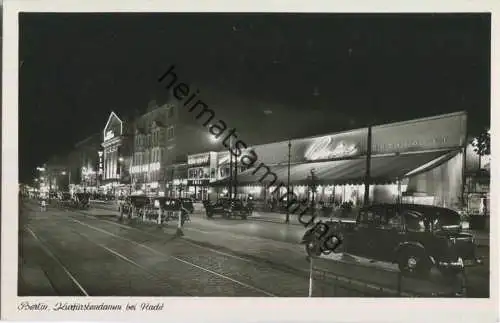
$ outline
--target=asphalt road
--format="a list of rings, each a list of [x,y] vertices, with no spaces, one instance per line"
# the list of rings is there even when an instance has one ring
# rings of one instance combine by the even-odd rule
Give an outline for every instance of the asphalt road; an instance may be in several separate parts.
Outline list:
[[[208,220],[201,216],[192,216],[192,221],[187,223],[184,229],[185,236],[181,238],[174,236],[175,225],[170,224],[161,228],[157,226],[117,221],[115,211],[94,209],[85,211],[63,210],[49,207],[48,211],[42,211],[33,201],[22,204],[20,218],[19,295],[108,296],[275,296],[306,297],[309,291],[309,266],[302,248],[297,242],[303,232],[303,228],[272,223],[218,219]],[[440,285],[405,280],[399,286],[396,271],[388,264],[365,263],[358,259],[341,259],[335,258],[315,260],[313,274],[313,296],[333,297],[364,296],[395,296],[399,287],[406,296],[446,290]],[[488,297],[488,267],[467,276],[475,284],[474,297]]]

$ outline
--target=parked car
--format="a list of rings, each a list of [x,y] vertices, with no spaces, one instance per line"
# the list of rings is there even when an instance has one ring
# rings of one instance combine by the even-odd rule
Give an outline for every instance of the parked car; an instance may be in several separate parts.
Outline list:
[[[221,215],[225,218],[230,218],[236,216],[240,217],[244,219],[251,215],[251,209],[245,206],[241,200],[224,198],[225,199],[220,199],[214,203],[204,203],[207,217],[211,218],[215,215]]]
[[[422,275],[427,275],[434,265],[443,272],[454,273],[461,270],[466,266],[482,263],[476,256],[476,247],[474,238],[471,234],[462,232],[460,216],[457,212],[446,208],[423,205],[397,204],[377,204],[360,209],[357,219],[349,221],[327,222],[325,226],[316,226],[306,232],[302,241],[306,246],[306,251],[311,255],[319,255],[330,246],[338,247],[332,252],[343,252],[383,261],[397,263],[401,272]],[[328,231],[325,235],[319,233]]]

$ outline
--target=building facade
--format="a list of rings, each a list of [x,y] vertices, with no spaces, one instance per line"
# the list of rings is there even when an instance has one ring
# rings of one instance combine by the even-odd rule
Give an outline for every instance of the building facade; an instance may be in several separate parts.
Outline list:
[[[107,194],[125,194],[131,190],[130,183],[130,173],[131,145],[132,137],[130,131],[130,127],[128,122],[124,122],[115,112],[111,112],[109,117],[103,130],[101,149],[98,153],[98,162],[99,166],[98,175],[99,182],[98,186],[100,192]]]
[[[133,124],[134,132],[131,172],[133,191],[138,194],[142,193],[150,195],[173,196],[181,195],[186,197],[193,188],[195,182],[188,183],[188,155],[220,147],[212,142],[206,129],[199,125],[190,113],[175,101],[169,100],[160,104],[153,100],[149,104],[147,111],[135,119]]]
[[[150,195],[165,195],[165,189],[166,167],[168,163],[168,158],[167,153],[175,137],[175,123],[172,118],[175,112],[172,106],[166,104],[158,107],[155,102],[150,102],[148,109],[144,114],[134,120],[133,126],[134,136],[133,140],[132,159],[130,171],[132,180],[132,191],[137,194],[144,193]]]
[[[41,182],[48,192],[65,191],[70,191],[71,183],[75,180],[71,178],[71,173],[68,166],[69,165],[70,157],[69,155],[65,156],[61,155],[55,155],[50,158],[47,161],[38,171],[38,177],[40,184]]]
[[[77,143],[75,147],[78,157],[77,167],[74,174],[79,176],[79,181],[75,181],[75,190],[79,192],[97,192],[99,184],[98,171],[99,151],[101,151],[101,145],[102,133],[96,133]]]
[[[236,186],[237,197],[244,198],[250,196],[267,204],[286,196],[286,192],[293,192],[300,199],[312,200],[313,193],[316,201],[326,204],[339,204],[350,201],[355,207],[364,204],[367,185],[369,202],[394,202],[399,200],[410,203],[429,204],[457,208],[465,202],[465,169],[467,162],[466,155],[470,154],[466,141],[467,115],[463,112],[358,129],[344,132],[261,145],[248,148],[238,157],[239,172],[232,182],[228,180],[223,158],[219,157],[217,168],[218,180],[211,183],[212,189],[211,198],[226,194],[230,184]],[[317,190],[311,189],[313,181]],[[219,152],[220,156],[229,152]],[[288,182],[288,171],[291,177]],[[290,191],[286,190],[290,184]]]

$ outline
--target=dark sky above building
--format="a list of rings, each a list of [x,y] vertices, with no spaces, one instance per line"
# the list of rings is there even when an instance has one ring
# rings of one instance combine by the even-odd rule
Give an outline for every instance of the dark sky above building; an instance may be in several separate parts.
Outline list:
[[[371,122],[383,123],[464,110],[469,112],[470,132],[489,125],[490,115],[490,15],[409,15],[265,14],[29,14],[20,15],[20,177],[29,181],[33,167],[47,160],[51,155],[63,152],[79,141],[103,128],[111,109],[124,116],[146,108],[149,100],[162,95],[157,78],[174,63],[180,80],[196,85],[202,97],[216,109],[229,118],[228,123],[242,126],[251,138],[247,142],[269,139],[285,124],[289,125],[288,136],[299,137],[363,126]]]

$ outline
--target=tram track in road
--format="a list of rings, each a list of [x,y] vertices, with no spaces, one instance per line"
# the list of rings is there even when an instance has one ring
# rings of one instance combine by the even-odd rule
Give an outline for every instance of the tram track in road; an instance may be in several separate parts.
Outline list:
[[[94,241],[88,236],[76,230],[71,230],[76,234],[77,234],[86,239],[91,243],[103,249],[109,253],[127,263],[136,267],[154,279],[161,281],[165,281],[162,277],[152,272],[143,266],[139,264],[135,261],[117,251],[102,244]],[[187,293],[183,292],[183,296],[194,296]],[[172,288],[168,282],[164,282]],[[181,296],[180,294],[175,296]]]
[[[233,281],[237,281],[257,290],[267,292],[266,296],[307,296],[307,283],[309,274],[308,270],[256,256],[238,253],[228,248],[217,246],[202,242],[189,240],[185,237],[173,240],[173,243],[181,243],[210,253],[212,258],[224,257],[223,261],[245,263],[250,267],[258,268],[265,272],[264,280],[270,276],[269,271],[276,272],[275,277],[287,284],[286,279],[278,276],[286,276],[288,280],[297,281],[297,285],[305,285],[301,293],[294,291],[288,293],[280,291],[266,290],[271,285],[233,272],[229,269],[218,267],[195,255],[186,255],[179,251],[180,255],[171,255],[158,250],[164,248],[159,241],[166,239],[165,234],[154,233],[136,227],[95,216],[79,210],[65,210],[66,218],[71,219],[80,225],[93,227],[91,229],[123,241],[127,241],[138,247],[161,257],[172,258],[183,263],[212,275],[227,278]],[[398,291],[393,287],[377,284],[372,281],[352,278],[348,276],[322,270],[322,268],[318,268],[320,275],[318,276],[327,289],[334,286],[344,286],[356,292],[371,295],[397,296]],[[402,292],[401,296],[411,297],[417,295],[411,292]],[[207,233],[216,234],[211,231],[206,232],[197,228],[190,228],[187,230],[201,231]],[[225,267],[231,268],[231,264]],[[127,233],[129,231],[137,234]],[[135,261],[134,257],[129,257]],[[170,241],[168,239],[164,244]]]
[[[78,289],[81,295],[79,296],[89,296],[88,292],[85,289],[82,285],[55,254],[51,251],[46,242],[39,237],[29,226],[25,226],[24,230],[30,234],[38,244],[41,250],[51,258],[55,263],[59,265],[62,270],[69,279],[74,286]],[[60,293],[60,291],[57,287],[53,280],[45,268],[41,268],[44,274],[52,287],[56,292],[56,293]]]
[[[253,285],[234,278],[206,267],[201,264],[190,261],[174,255],[171,255],[151,247],[136,240],[142,240],[139,238],[133,239],[113,233],[100,227],[81,221],[67,211],[66,216],[62,217],[54,216],[54,220],[67,222],[73,233],[78,234],[90,242],[109,253],[132,265],[147,271],[151,275],[155,265],[168,273],[162,273],[171,277],[177,273],[179,279],[183,284],[187,284],[191,281],[196,282],[196,280],[205,281],[209,285],[218,282],[218,286],[208,286],[198,283],[197,287],[200,292],[195,296],[229,296],[223,292],[223,288],[230,294],[236,296],[276,296],[275,294]],[[158,265],[157,260],[152,261],[151,258],[161,258],[163,262],[170,261],[169,265],[162,264]],[[148,252],[146,253],[136,251],[137,247]],[[186,286],[192,290],[196,290],[195,286]],[[79,227],[70,226],[69,221]],[[99,237],[98,234],[107,237],[105,238]],[[179,264],[177,266],[171,261],[174,261]],[[84,226],[88,230],[81,230]],[[125,241],[129,246],[123,245]],[[185,293],[188,295],[194,293]]]
[[[308,280],[310,274],[309,269],[298,268],[260,257],[247,254],[241,254],[225,247],[205,242],[201,242],[190,239],[184,236],[181,241],[197,248],[209,251],[213,253],[228,257],[252,264],[265,265],[276,270]],[[319,272],[323,279],[323,283],[330,286],[341,284],[357,290],[362,289],[369,295],[377,295],[382,294],[386,296],[395,296],[399,295],[405,297],[414,297],[420,295],[416,293],[400,291],[385,285],[378,285],[372,282],[354,278],[340,274],[332,272],[324,268],[319,267],[314,270]],[[74,213],[83,215],[87,218],[90,218],[129,230],[138,232],[149,237],[157,239],[163,239],[160,235],[156,234],[131,226],[88,214],[84,212],[74,211]],[[187,230],[208,234],[216,234],[218,231],[207,231],[196,228],[190,228]],[[236,237],[239,235],[228,233],[232,237]],[[246,237],[246,238],[259,240],[259,238]]]
[[[64,217],[60,217],[56,212],[51,220],[44,219],[32,220],[31,226],[37,227],[38,233],[32,227],[28,228],[37,239],[38,244],[42,245],[51,259],[57,259],[57,263],[62,270],[57,272],[53,270],[47,274],[49,278],[57,278],[63,291],[56,294],[62,296],[192,296],[179,288],[176,289],[164,279],[160,279],[132,260],[110,248],[104,248],[98,244],[93,243],[92,238],[83,235],[76,230],[65,227],[63,235],[52,229],[56,227],[62,227],[69,221]],[[68,293],[68,286],[61,283],[62,271],[70,278],[74,285],[78,285],[81,289],[80,293]],[[33,257],[33,250],[29,256]]]
[[[315,269],[324,277],[329,278],[327,284],[338,284],[341,282],[350,286],[356,286],[368,290],[368,295],[374,294],[385,294],[385,296],[422,297],[435,297],[444,293],[454,294],[450,291],[451,287],[446,285],[445,282],[436,280],[436,276],[431,280],[422,279],[411,277],[405,277],[401,287],[397,270],[382,268],[364,263],[355,263],[349,260],[320,259],[319,265]],[[213,244],[205,239],[190,239],[188,234],[179,240],[196,247],[207,250],[217,254],[229,257],[250,263],[265,264],[275,269],[301,276],[309,275],[309,270],[293,264],[277,262],[273,259],[254,254],[250,254],[240,250],[235,250],[219,244]],[[139,228],[80,212],[75,212],[91,218],[130,230],[142,232],[143,234],[161,239],[160,234],[155,234]],[[205,234],[217,234],[217,232],[222,232],[230,237],[237,237],[241,239],[241,235],[226,232],[219,230],[209,230],[207,231],[188,227],[185,232],[193,231]],[[259,240],[259,238],[246,237],[244,238]],[[348,268],[355,269],[355,273],[350,271]],[[340,271],[337,267],[334,263],[340,265]]]
[[[248,258],[248,255],[240,256],[230,253],[233,251],[224,252],[197,242],[188,240],[183,236],[182,242],[203,250],[251,264],[257,264],[261,267],[264,266],[288,275],[292,275],[305,281],[309,279],[309,271],[291,267],[281,264],[260,259]],[[326,285],[325,289],[334,285],[343,285],[358,291],[363,290],[369,295],[377,295],[382,294],[386,296],[393,296],[397,295],[398,291],[393,289],[367,282],[355,280],[344,276],[326,272],[320,270],[322,278],[322,284]],[[146,231],[123,224],[89,215],[83,212],[76,212],[74,213],[85,215],[85,217],[94,219],[102,223],[103,222],[131,231],[135,231],[152,238],[159,239],[164,238]],[[410,297],[416,295],[404,292],[400,295]],[[198,229],[193,229],[188,229],[198,231]],[[299,296],[305,296],[303,294]]]
[[[183,264],[217,277],[224,280],[241,286],[247,289],[252,290],[265,296],[276,297],[274,294],[255,286],[246,283],[215,271],[200,265],[173,255],[170,255],[129,238],[124,237],[113,233],[101,228],[83,222],[76,219],[71,219],[76,223],[101,233],[123,241],[127,242],[150,252],[160,257],[168,259],[172,259]],[[105,245],[101,247],[108,249]]]

